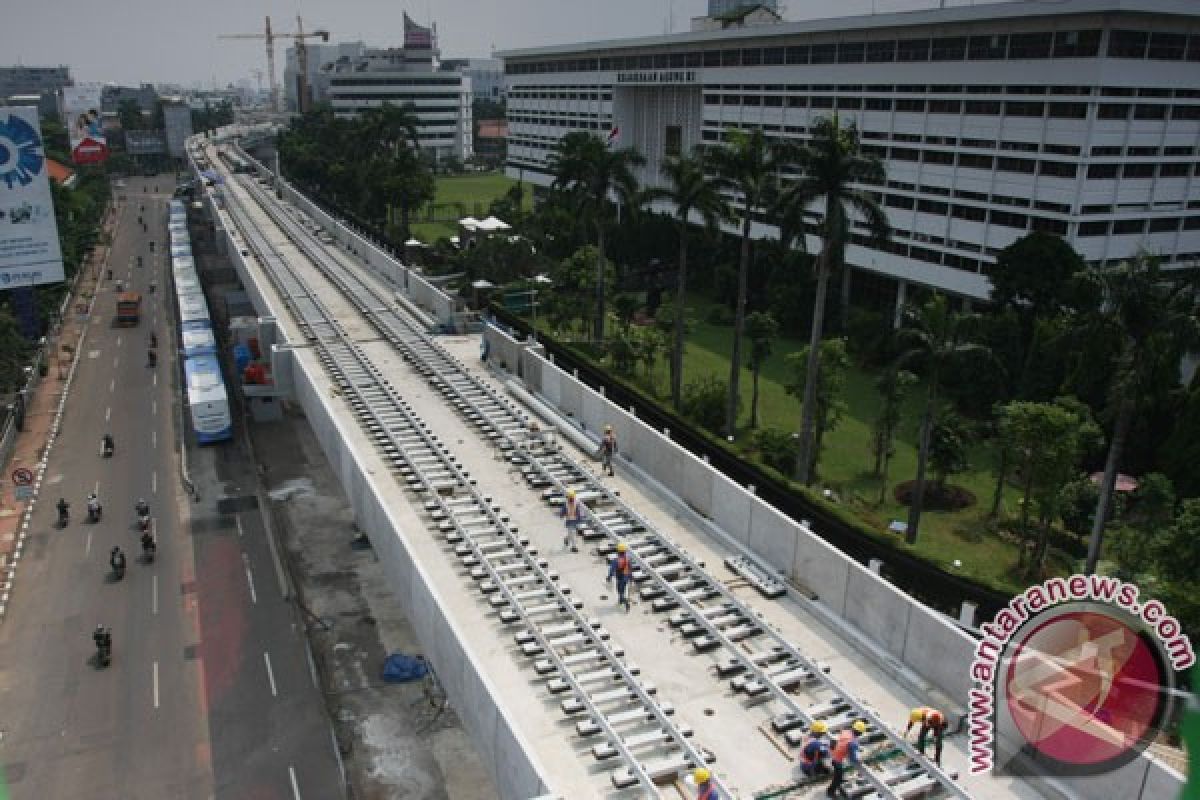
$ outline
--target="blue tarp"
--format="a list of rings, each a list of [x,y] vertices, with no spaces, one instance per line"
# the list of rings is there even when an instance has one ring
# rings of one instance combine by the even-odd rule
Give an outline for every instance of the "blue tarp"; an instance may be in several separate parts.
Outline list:
[[[421,679],[429,672],[429,666],[421,656],[408,656],[397,653],[388,656],[385,661],[382,672],[382,677],[385,682],[401,683]]]

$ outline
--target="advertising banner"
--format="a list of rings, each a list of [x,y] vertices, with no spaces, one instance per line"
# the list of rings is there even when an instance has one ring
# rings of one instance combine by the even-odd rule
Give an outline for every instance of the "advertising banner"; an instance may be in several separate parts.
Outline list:
[[[64,281],[64,270],[37,109],[33,107],[0,107],[0,290]]]
[[[64,87],[62,91],[65,122],[68,131],[73,161],[78,164],[92,164],[102,162],[108,157],[108,149],[101,114],[101,87]]]

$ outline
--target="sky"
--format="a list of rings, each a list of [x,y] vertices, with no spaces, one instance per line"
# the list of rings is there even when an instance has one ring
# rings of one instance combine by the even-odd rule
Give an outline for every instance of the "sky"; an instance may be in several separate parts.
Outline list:
[[[265,70],[265,49],[261,40],[218,40],[218,34],[262,32],[266,14],[271,16],[274,30],[294,31],[297,12],[303,17],[305,30],[328,29],[334,42],[362,40],[372,47],[402,44],[404,11],[422,24],[436,22],[443,57],[485,57],[495,50],[664,33],[673,19],[673,31],[688,30],[691,18],[705,13],[706,0],[360,0],[7,0],[0,32],[0,65],[68,65],[77,83],[171,83],[209,87],[244,80],[255,86],[254,70]],[[904,10],[931,5],[936,0],[785,0],[786,19]],[[276,76],[282,80],[284,42],[276,43]],[[950,0],[955,6],[975,0]]]

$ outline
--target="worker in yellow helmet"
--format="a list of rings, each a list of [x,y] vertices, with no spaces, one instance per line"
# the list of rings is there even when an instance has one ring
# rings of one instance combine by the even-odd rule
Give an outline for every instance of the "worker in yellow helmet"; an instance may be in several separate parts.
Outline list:
[[[713,781],[710,770],[704,767],[698,767],[693,772],[693,779],[697,788],[696,800],[719,800],[720,795]]]
[[[800,757],[800,768],[804,778],[812,778],[830,774],[830,743],[827,735],[828,731],[827,723],[822,720],[815,720],[810,726],[808,739],[803,744]]]
[[[610,562],[606,583],[611,583],[615,576],[617,582],[618,604],[623,604],[627,613],[632,607],[627,593],[632,574],[632,564],[628,552],[628,545],[624,542],[619,542],[616,547],[617,554]]]
[[[564,539],[564,548],[569,547],[572,552],[578,552],[577,541],[577,534],[582,518],[581,504],[578,500],[574,489],[567,489],[565,497],[565,501],[561,510],[560,515],[564,518],[566,529]]]
[[[610,477],[614,475],[612,463],[613,457],[618,451],[617,441],[611,425],[606,425],[604,434],[601,443],[602,467]]]
[[[908,724],[905,730],[906,737],[914,725],[919,725],[917,744],[918,750],[924,755],[929,735],[933,736],[935,754],[934,760],[939,766],[943,748],[943,736],[948,724],[944,713],[932,707],[919,707],[911,710]]]
[[[865,721],[857,720],[851,727],[840,732],[831,751],[833,777],[826,791],[827,797],[848,797],[842,787],[845,781],[846,764],[855,765],[859,764],[859,747],[858,738],[865,732],[867,727]]]

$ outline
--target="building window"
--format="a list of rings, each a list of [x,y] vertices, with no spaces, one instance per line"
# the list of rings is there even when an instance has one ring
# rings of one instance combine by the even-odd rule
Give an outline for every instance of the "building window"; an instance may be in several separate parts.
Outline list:
[[[908,98],[901,98],[896,101],[896,110],[902,112],[913,112],[924,113],[926,105],[926,101],[922,99]]]
[[[703,53],[703,65],[706,67],[716,67],[721,65],[722,57],[721,51],[713,50],[708,50]]]
[[[1066,178],[1075,178],[1077,173],[1077,165],[1071,163],[1044,161],[1040,163],[1039,174],[1047,176]]]
[[[838,63],[862,63],[865,56],[865,42],[843,42],[838,44],[837,49],[837,59]]]
[[[775,107],[781,107],[783,99],[781,96],[775,95],[768,95],[763,98],[764,106]]]
[[[1134,106],[1134,118],[1142,120],[1162,120],[1166,118],[1168,106],[1156,104],[1143,104]]]
[[[1042,117],[1044,113],[1045,104],[1040,102],[1014,101],[1007,101],[1005,104],[1005,112],[1007,116],[1026,117]]]
[[[675,125],[669,125],[665,127],[664,144],[664,153],[668,156],[679,156],[682,151],[682,130],[681,126]]]
[[[898,41],[897,60],[903,62],[917,62],[929,60],[930,46],[930,39],[906,39]]]
[[[1049,117],[1054,118],[1077,119],[1085,119],[1087,115],[1087,104],[1083,103],[1065,103],[1055,102],[1049,104]]]
[[[958,100],[930,100],[928,109],[929,113],[936,113],[957,114],[961,112],[962,102]]]
[[[1108,56],[1116,58],[1133,58],[1138,59],[1145,58],[1149,38],[1149,34],[1145,32],[1124,30],[1114,30],[1110,32],[1108,51]]]
[[[819,96],[811,98],[811,107],[816,108],[829,109],[833,108],[834,98],[827,96]]]
[[[1002,104],[998,101],[984,101],[966,100],[964,107],[964,113],[974,115],[999,115]]]
[[[1159,168],[1159,178],[1178,177],[1186,177],[1189,172],[1189,164],[1185,163],[1164,163]]]
[[[1123,120],[1128,118],[1130,108],[1130,104],[1121,104],[1101,103],[1098,108],[1098,119]]]
[[[749,48],[742,50],[742,66],[759,66],[762,62],[762,48]]]
[[[943,202],[924,199],[919,199],[917,203],[917,209],[919,212],[945,216],[949,210],[949,204]]]
[[[886,63],[895,61],[896,57],[896,44],[895,40],[888,40],[886,41],[876,41],[867,43],[866,52],[866,61],[869,63]]]
[[[786,63],[790,65],[804,64],[808,64],[810,59],[810,48],[807,46],[794,46],[786,48]]]
[[[1135,163],[1133,164],[1124,164],[1122,171],[1122,177],[1126,179],[1140,179],[1153,178],[1155,174],[1155,164]]]
[[[985,209],[972,206],[953,205],[952,210],[952,216],[955,218],[975,222],[985,222],[987,217],[987,213]]]
[[[1024,33],[1011,35],[1009,45],[1009,59],[1041,59],[1050,58],[1053,35],[1047,31],[1046,33]]]
[[[1139,235],[1143,233],[1145,228],[1145,220],[1139,219],[1134,219],[1130,220],[1117,220],[1113,222],[1112,229],[1113,235]]]
[[[833,43],[813,45],[811,49],[811,64],[826,64],[835,63],[837,52],[837,45]]]
[[[1023,230],[1028,227],[1029,219],[1027,215],[1004,211],[992,210],[989,214],[991,224],[1014,228]]]
[[[1178,105],[1172,107],[1171,116],[1172,120],[1196,120],[1200,119],[1200,106],[1184,106]]]
[[[1030,174],[1034,174],[1037,162],[1031,159],[1025,159],[1001,157],[997,163],[997,169],[1001,171]]]
[[[1123,151],[1122,146],[1093,146],[1090,151],[1090,155],[1095,156],[1121,156]]]
[[[1183,229],[1188,231],[1200,229],[1200,216],[1185,217],[1184,220]]]
[[[1078,236],[1083,237],[1091,237],[1104,236],[1108,233],[1109,221],[1087,221],[1079,224],[1078,231]]]
[[[962,168],[968,168],[988,170],[992,168],[994,161],[991,156],[966,153],[961,153],[958,157],[958,165]]]
[[[1007,35],[982,35],[970,37],[968,47],[968,59],[973,60],[994,60],[1006,58],[1008,40]]]
[[[762,62],[766,65],[781,65],[785,63],[785,49],[781,47],[764,48]]]
[[[723,50],[721,57],[721,65],[724,67],[737,66],[741,66],[741,50]]]
[[[961,61],[966,59],[967,37],[943,37],[932,40],[932,61]]]
[[[865,101],[865,109],[870,110],[883,111],[892,110],[893,101],[889,98],[868,97]]]
[[[890,207],[909,210],[913,209],[915,205],[914,198],[902,195],[894,195],[890,194],[886,196],[885,204]]]
[[[954,163],[954,157],[953,153],[942,151],[925,151],[923,154],[923,162],[929,164],[950,165],[951,167]]]
[[[836,107],[839,109],[847,109],[854,110],[862,108],[862,98],[852,97],[838,97],[836,103]]]
[[[1114,179],[1117,177],[1119,164],[1093,164],[1088,167],[1087,179]]]
[[[789,95],[788,100],[788,106],[795,108],[804,108],[808,106],[808,97],[803,95]]]
[[[1148,55],[1150,59],[1178,61],[1183,60],[1187,46],[1187,38],[1185,34],[1155,32],[1151,34],[1148,50]]]
[[[908,148],[892,147],[889,156],[892,160],[912,161],[914,162],[919,160],[919,151]]]
[[[1093,57],[1097,55],[1101,36],[1101,30],[1086,30],[1082,31],[1060,31],[1055,34],[1053,54],[1055,58],[1082,57]]]
[[[1053,219],[1037,217],[1033,217],[1031,226],[1032,230],[1044,232],[1062,236],[1066,236],[1068,232],[1068,223],[1064,220]]]
[[[1149,233],[1156,233],[1174,232],[1178,229],[1180,220],[1177,218],[1157,218],[1149,221]]]

